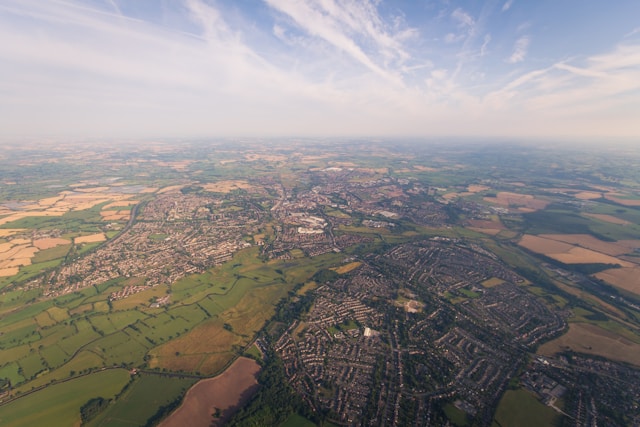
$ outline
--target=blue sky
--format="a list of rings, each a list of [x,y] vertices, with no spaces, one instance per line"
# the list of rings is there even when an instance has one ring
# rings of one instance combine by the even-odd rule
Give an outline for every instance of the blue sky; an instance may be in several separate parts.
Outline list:
[[[593,0],[498,0],[494,1],[388,0],[0,0],[0,137],[162,137],[305,136],[454,137],[595,140],[640,139],[640,0],[599,1]]]

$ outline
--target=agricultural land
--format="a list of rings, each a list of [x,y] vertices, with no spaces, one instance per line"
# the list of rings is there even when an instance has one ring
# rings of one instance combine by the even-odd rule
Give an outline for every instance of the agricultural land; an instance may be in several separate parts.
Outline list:
[[[174,425],[373,426],[435,425],[474,426],[623,426],[640,424],[640,157],[634,150],[396,141],[222,141],[151,141],[137,145],[108,142],[27,143],[9,147],[0,153],[0,425],[170,426]]]

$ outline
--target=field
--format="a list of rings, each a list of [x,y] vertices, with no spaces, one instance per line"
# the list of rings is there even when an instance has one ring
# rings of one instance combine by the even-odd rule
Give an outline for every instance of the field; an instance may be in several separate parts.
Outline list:
[[[36,392],[28,398],[24,397],[0,407],[0,424],[5,427],[31,425],[41,425],[66,427],[80,424],[80,407],[89,400],[96,397],[102,397],[106,399],[110,399],[120,392],[130,379],[128,371],[121,369],[115,369],[100,372],[52,386]]]
[[[622,336],[592,324],[584,323],[571,323],[568,332],[560,337],[541,346],[538,350],[539,354],[551,356],[559,352],[570,350],[580,353],[585,353],[599,356],[640,366],[640,344],[633,342]]]
[[[595,275],[598,278],[616,287],[620,288],[640,296],[640,267],[632,267],[628,268],[611,269],[600,272]]]
[[[144,425],[149,418],[153,416],[158,408],[171,403],[178,399],[194,384],[196,380],[185,378],[179,378],[157,375],[139,374],[123,394],[117,399],[116,403],[111,405],[102,413],[88,424],[89,427],[104,427],[116,424],[121,425]]]
[[[339,274],[344,274],[349,272],[357,268],[361,265],[361,262],[353,262],[337,267],[332,269]]]
[[[507,192],[500,192],[494,197],[484,197],[483,200],[487,202],[496,204],[507,207],[518,207],[524,212],[543,209],[550,203],[548,201],[535,198],[533,195]]]
[[[222,425],[223,421],[229,417],[230,413],[251,395],[255,390],[257,386],[256,376],[260,368],[254,360],[240,357],[224,373],[216,377],[200,381],[188,391],[181,406],[168,418],[161,423],[160,427],[180,427],[184,426],[205,427],[211,427],[212,414],[219,413],[218,420],[214,425]]]
[[[534,252],[543,254],[549,257],[566,264],[587,264],[591,263],[614,264],[618,264],[624,267],[632,267],[634,264],[620,259],[603,252],[619,255],[630,251],[629,247],[601,241],[590,236],[580,235],[545,235],[535,236],[527,234],[523,236],[518,244]]]
[[[560,426],[561,417],[551,408],[546,406],[535,398],[533,394],[525,390],[508,390],[504,395],[500,402],[495,415],[495,420],[491,427],[523,427]]]

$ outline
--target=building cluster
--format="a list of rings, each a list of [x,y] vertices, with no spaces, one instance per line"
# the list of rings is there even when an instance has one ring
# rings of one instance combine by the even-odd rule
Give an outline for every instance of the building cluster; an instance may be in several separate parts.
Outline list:
[[[144,285],[124,289],[111,296],[115,300],[159,284],[170,284],[187,275],[202,272],[211,267],[229,260],[235,252],[250,245],[242,237],[254,233],[258,224],[258,214],[252,209],[239,209],[212,195],[183,194],[178,192],[160,196],[147,204],[138,219],[118,236],[92,252],[63,265],[46,279],[47,294],[53,296],[67,293],[90,286],[98,285],[113,279],[139,277],[145,279]]]

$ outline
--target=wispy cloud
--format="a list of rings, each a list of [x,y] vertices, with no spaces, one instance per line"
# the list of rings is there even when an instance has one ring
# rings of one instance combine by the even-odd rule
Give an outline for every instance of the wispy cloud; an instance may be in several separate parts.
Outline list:
[[[64,134],[183,135],[383,134],[445,135],[455,133],[474,135],[518,134],[525,126],[531,133],[560,131],[577,134],[591,132],[590,124],[603,126],[605,117],[616,117],[616,132],[634,134],[632,126],[640,115],[640,47],[629,34],[622,44],[596,54],[526,61],[538,23],[524,30],[512,28],[508,35],[515,45],[505,48],[505,35],[487,23],[501,15],[502,2],[494,2],[479,10],[466,10],[454,4],[419,29],[409,26],[401,13],[391,14],[378,0],[265,0],[266,13],[253,21],[254,27],[239,25],[237,3],[185,0],[164,3],[163,16],[154,19],[126,16],[130,10],[119,0],[2,0],[0,10],[0,132],[27,130]],[[246,11],[245,22],[256,18]]]
[[[511,55],[507,60],[508,63],[516,63],[524,61],[527,54],[528,49],[530,42],[530,38],[527,36],[523,36],[518,39],[515,43],[514,49]]]
[[[345,1],[339,2],[332,0],[319,2],[308,0],[297,1],[293,0],[265,0],[269,6],[290,18],[296,26],[312,36],[320,38],[347,54],[371,71],[397,84],[401,83],[401,79],[389,65],[403,64],[410,56],[401,42],[415,32],[411,29],[407,28],[399,30],[391,28],[382,20],[377,11],[375,3],[368,1]]]
[[[513,4],[514,0],[508,0],[503,4],[502,9],[502,11],[505,12],[509,10]]]

